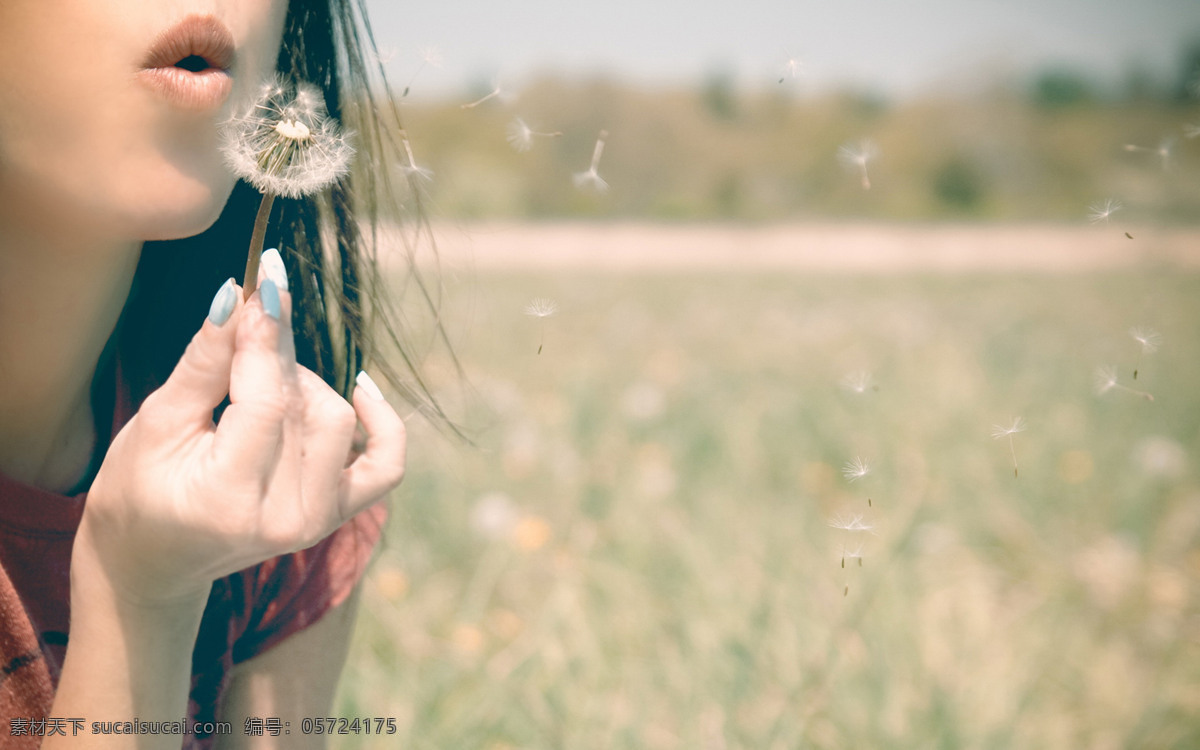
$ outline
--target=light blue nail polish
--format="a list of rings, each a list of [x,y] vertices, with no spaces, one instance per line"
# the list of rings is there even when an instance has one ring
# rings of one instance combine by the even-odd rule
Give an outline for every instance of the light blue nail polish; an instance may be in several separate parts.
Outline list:
[[[281,306],[279,294],[276,284],[270,279],[265,279],[259,288],[259,293],[262,307],[265,313],[277,321],[281,319]]]
[[[286,270],[281,256],[277,248],[270,248],[263,252],[260,259],[260,265],[266,276],[274,282],[278,289],[282,291],[288,291],[289,287]]]
[[[236,305],[236,288],[234,278],[229,278],[219,289],[213,299],[209,309],[208,318],[213,324],[219,327],[228,321]]]

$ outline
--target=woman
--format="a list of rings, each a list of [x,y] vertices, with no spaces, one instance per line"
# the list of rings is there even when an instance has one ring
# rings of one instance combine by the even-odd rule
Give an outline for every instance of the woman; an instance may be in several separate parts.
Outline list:
[[[351,193],[352,179],[333,187],[324,212],[315,201],[278,201],[268,242],[281,247],[283,264],[265,262],[258,291],[243,302],[239,277],[258,195],[231,177],[217,153],[217,124],[248,102],[273,70],[320,86],[331,114],[345,115],[365,151],[381,131],[341,107],[356,100],[344,93],[366,77],[350,0],[105,0],[5,0],[0,5],[0,747],[106,747],[238,747],[259,741],[293,748],[323,743],[302,731],[301,718],[328,716],[353,619],[353,589],[379,536],[383,498],[402,478],[405,447],[404,424],[360,368],[367,343],[363,330],[374,274],[361,260],[353,208],[374,204]],[[337,246],[322,248],[322,217],[332,217]],[[231,735],[191,721],[229,721]],[[151,725],[187,716],[186,737],[173,725]],[[354,448],[359,423],[366,445]]]

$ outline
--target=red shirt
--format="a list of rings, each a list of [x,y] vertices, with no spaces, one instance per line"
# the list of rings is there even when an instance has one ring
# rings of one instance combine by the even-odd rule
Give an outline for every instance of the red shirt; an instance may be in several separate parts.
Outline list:
[[[69,635],[69,576],[72,545],[82,514],[87,493],[70,496],[55,494],[0,476],[0,748],[38,748],[43,738],[39,732],[62,729],[69,737],[77,726],[80,739],[91,736],[93,721],[127,720],[135,717],[53,717],[45,724],[36,723],[49,714]],[[312,548],[273,559],[214,582],[194,648],[188,721],[216,721],[233,666],[268,650],[288,636],[308,626],[348,597],[368,564],[386,517],[386,507],[381,503],[355,517]],[[116,365],[112,428],[114,436],[137,409]],[[185,749],[211,748],[213,735],[180,738]],[[69,719],[82,719],[84,724],[75,726]]]

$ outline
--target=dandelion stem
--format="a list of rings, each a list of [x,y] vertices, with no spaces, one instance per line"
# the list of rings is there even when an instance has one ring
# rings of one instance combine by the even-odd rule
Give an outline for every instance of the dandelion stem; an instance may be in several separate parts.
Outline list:
[[[256,217],[248,254],[243,286],[244,290],[244,299],[248,300],[255,290],[257,285],[258,269],[268,221],[275,196],[272,192],[264,192]]]

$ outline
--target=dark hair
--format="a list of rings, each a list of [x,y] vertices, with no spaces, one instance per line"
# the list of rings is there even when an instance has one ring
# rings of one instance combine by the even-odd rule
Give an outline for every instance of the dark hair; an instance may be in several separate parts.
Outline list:
[[[402,340],[401,321],[388,305],[377,257],[381,200],[398,194],[391,177],[388,153],[398,154],[399,117],[380,65],[368,66],[367,56],[377,54],[362,0],[290,0],[277,69],[283,76],[312,84],[322,92],[329,114],[356,136],[356,165],[350,174],[324,193],[307,199],[276,199],[264,247],[278,247],[287,269],[292,297],[297,361],[317,373],[337,391],[348,397],[358,372],[368,360],[399,394],[438,425],[462,435],[434,398],[420,372],[418,358]],[[121,326],[122,363],[138,401],[165,381],[200,324],[216,289],[231,275],[240,281],[260,194],[246,183],[239,181],[218,220],[207,231],[188,239],[145,243]],[[407,273],[423,303],[436,310],[439,302],[415,262],[412,243],[406,243]],[[410,185],[406,193],[417,228],[416,236],[431,241],[420,207],[420,193]],[[393,368],[378,350],[382,340],[403,364]],[[370,84],[372,67],[378,71],[384,110]],[[446,345],[445,331],[434,315],[435,335]],[[392,218],[402,213],[389,205]]]

